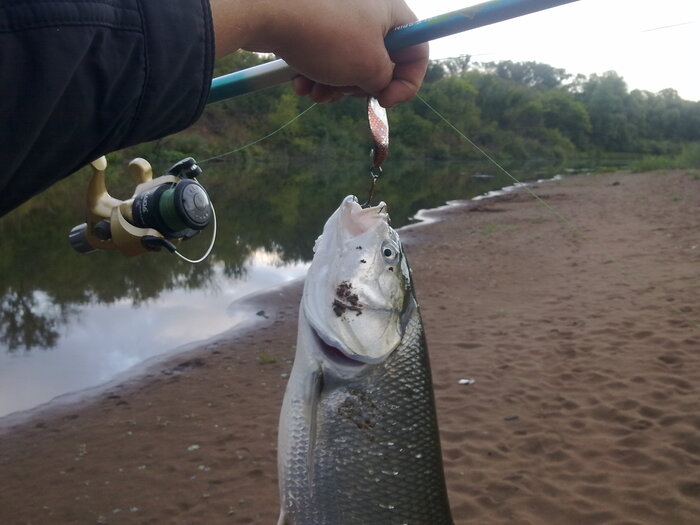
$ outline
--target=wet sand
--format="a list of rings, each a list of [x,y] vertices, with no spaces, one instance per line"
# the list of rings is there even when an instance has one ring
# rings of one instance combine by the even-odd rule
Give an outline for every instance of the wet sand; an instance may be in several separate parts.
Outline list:
[[[700,519],[700,180],[682,171],[637,174],[619,173],[573,177],[536,186],[535,191],[573,225],[565,223],[524,191],[438,211],[437,222],[401,233],[413,270],[431,355],[448,488],[456,524],[697,524]],[[44,410],[0,430],[0,524],[170,523],[174,524],[275,523],[278,511],[276,480],[276,429],[279,408],[294,352],[300,282],[259,298],[267,318],[254,328],[211,343],[159,365],[138,378],[113,386],[85,400]],[[468,377],[474,384],[458,384]]]

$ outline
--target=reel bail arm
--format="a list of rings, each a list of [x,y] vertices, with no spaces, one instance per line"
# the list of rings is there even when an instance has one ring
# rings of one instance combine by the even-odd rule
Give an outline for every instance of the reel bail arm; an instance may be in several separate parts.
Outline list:
[[[105,176],[107,162],[104,156],[91,163],[92,173],[86,196],[86,222],[73,228],[69,234],[70,245],[78,252],[87,253],[97,250],[118,251],[129,257],[152,251],[159,251],[163,248],[177,254],[177,244],[194,236],[207,227],[213,215],[213,207],[206,191],[195,178],[203,172],[194,159],[189,157],[180,161],[171,167],[166,174],[154,179],[151,165],[145,159],[135,158],[129,164],[127,170],[137,185],[131,198],[123,201],[110,195],[106,187]]]

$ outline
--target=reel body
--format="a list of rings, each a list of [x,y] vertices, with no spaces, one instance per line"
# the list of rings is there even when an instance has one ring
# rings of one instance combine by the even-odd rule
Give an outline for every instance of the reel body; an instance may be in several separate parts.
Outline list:
[[[133,196],[123,201],[112,197],[107,191],[105,179],[107,164],[105,157],[101,157],[91,163],[93,173],[88,186],[86,203],[87,207],[86,222],[74,227],[69,234],[69,242],[76,251],[84,253],[100,250],[119,251],[128,257],[163,248],[176,253],[176,244],[192,237],[208,226],[213,214],[213,209],[207,192],[195,178],[203,172],[191,157],[182,160],[170,168],[166,174],[153,179],[151,165],[145,159],[137,158],[128,163],[128,171],[137,184]]]

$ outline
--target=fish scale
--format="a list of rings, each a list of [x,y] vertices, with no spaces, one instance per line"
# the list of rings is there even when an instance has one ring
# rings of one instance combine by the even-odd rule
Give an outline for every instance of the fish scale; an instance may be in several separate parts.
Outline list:
[[[331,378],[324,382],[319,403],[319,425],[316,431],[313,482],[316,506],[312,523],[325,524],[412,524],[439,525],[452,523],[446,495],[431,379],[424,336],[418,310],[414,307],[401,344],[385,362],[372,366],[359,378],[349,381],[337,381]]]
[[[297,350],[281,410],[278,443],[278,459],[281,506],[279,525],[448,525],[452,523],[446,490],[427,346],[407,262],[397,234],[389,225],[384,203],[365,209],[350,195],[328,220],[315,248],[315,255],[307,276],[300,310]]]

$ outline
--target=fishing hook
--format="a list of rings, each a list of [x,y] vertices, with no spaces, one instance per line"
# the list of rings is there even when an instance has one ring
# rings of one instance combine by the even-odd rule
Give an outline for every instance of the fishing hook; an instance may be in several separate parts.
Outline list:
[[[373,141],[372,147],[370,151],[370,169],[371,183],[367,200],[363,207],[370,207],[377,181],[382,173],[382,164],[388,155],[389,139],[389,128],[386,110],[379,103],[375,97],[368,97],[367,104],[368,119]]]

